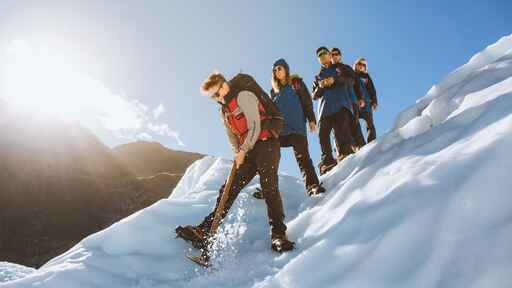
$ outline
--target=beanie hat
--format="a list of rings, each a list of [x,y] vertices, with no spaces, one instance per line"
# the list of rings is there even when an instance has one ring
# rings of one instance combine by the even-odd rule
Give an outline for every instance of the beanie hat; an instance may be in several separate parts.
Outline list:
[[[287,62],[282,58],[281,58],[274,62],[274,63],[272,67],[272,69],[274,69],[278,66],[282,66],[288,73],[289,71],[289,66]]]

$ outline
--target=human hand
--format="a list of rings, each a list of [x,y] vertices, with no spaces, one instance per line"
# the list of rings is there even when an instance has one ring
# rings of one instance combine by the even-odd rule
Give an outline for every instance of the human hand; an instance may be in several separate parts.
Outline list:
[[[311,133],[312,133],[316,132],[317,126],[316,128],[316,123],[312,121],[308,122],[309,129]]]
[[[235,154],[235,162],[237,169],[242,165],[244,161],[246,156],[246,152],[241,150]]]
[[[334,78],[333,77],[329,77],[325,80],[327,80],[327,87],[328,87],[332,86],[335,82]]]

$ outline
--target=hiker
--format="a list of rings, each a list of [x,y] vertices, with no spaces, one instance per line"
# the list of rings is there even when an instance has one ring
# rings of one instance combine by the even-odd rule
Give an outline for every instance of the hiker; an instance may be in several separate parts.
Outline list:
[[[376,130],[374,124],[373,118],[373,114],[376,110],[378,105],[376,91],[372,79],[368,73],[367,62],[365,58],[359,58],[354,62],[353,68],[361,82],[361,90],[364,94],[365,102],[370,103],[358,111],[360,112],[358,117],[365,120],[368,134],[367,139],[368,144],[376,138]]]
[[[321,68],[320,72],[316,75],[313,84],[313,100],[321,100],[318,106],[319,124],[319,137],[322,154],[322,158],[320,164],[320,174],[324,174],[338,164],[332,155],[332,146],[330,140],[330,136],[331,130],[333,130],[338,148],[338,162],[341,161],[349,155],[353,153],[351,146],[352,142],[352,130],[354,118],[354,113],[349,88],[354,83],[353,79],[343,74],[339,65],[331,63],[331,58],[330,51],[325,47],[319,47],[316,52]],[[359,97],[359,105],[364,105],[364,100]]]
[[[341,75],[349,79],[352,84],[353,85],[349,85],[349,92],[351,96],[353,110],[354,112],[354,120],[352,128],[352,136],[353,140],[352,147],[355,153],[359,149],[366,144],[362,133],[361,128],[359,121],[359,106],[358,99],[364,98],[362,92],[360,84],[357,76],[354,70],[349,66],[343,63],[341,50],[337,47],[333,47],[330,51],[331,57],[331,62],[337,65]]]
[[[311,132],[316,131],[316,119],[313,107],[311,96],[303,80],[296,74],[290,75],[289,66],[284,59],[279,59],[273,64],[272,71],[272,88],[270,92],[271,98],[276,104],[283,115],[285,124],[279,138],[281,147],[293,147],[295,157],[298,164],[305,183],[307,193],[311,196],[325,192],[325,188],[321,186],[309,153],[307,135],[306,122]]]
[[[267,95],[251,76],[244,74],[238,74],[228,82],[221,73],[211,73],[202,85],[202,91],[220,104],[221,115],[224,121],[229,141],[235,154],[235,163],[237,167],[229,197],[221,214],[221,220],[225,217],[240,191],[259,173],[263,197],[266,203],[269,222],[271,229],[272,249],[279,252],[293,249],[293,242],[289,241],[286,234],[287,227],[284,222],[285,218],[281,196],[278,187],[278,169],[280,158],[280,146],[278,137],[283,120],[277,108]],[[215,209],[197,226],[176,227],[177,236],[189,241],[196,247],[207,247],[207,240],[215,235],[209,235],[210,228],[225,187],[221,187]]]

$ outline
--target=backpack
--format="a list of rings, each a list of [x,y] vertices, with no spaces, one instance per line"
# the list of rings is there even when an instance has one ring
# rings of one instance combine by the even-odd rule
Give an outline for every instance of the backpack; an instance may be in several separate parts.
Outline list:
[[[273,102],[269,96],[254,79],[252,76],[245,74],[241,73],[238,74],[229,81],[230,88],[234,90],[235,95],[238,95],[239,92],[245,90],[249,91],[256,95],[259,101],[263,106],[268,117],[268,119],[262,120],[261,125],[261,130],[267,130],[271,131],[276,138],[280,133],[284,127],[284,119],[276,104]]]

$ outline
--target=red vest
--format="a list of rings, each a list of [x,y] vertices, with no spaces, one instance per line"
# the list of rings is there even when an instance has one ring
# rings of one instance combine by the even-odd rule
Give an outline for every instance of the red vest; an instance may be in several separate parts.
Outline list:
[[[242,112],[238,105],[237,97],[234,97],[224,106],[223,111],[224,116],[227,122],[230,129],[234,134],[238,136],[240,145],[244,143],[248,130],[247,125],[247,121],[245,116]],[[260,101],[259,106],[260,121],[271,118],[266,114],[263,104]],[[264,130],[262,129],[259,135],[259,140],[264,140],[271,137],[272,133],[268,130]]]

